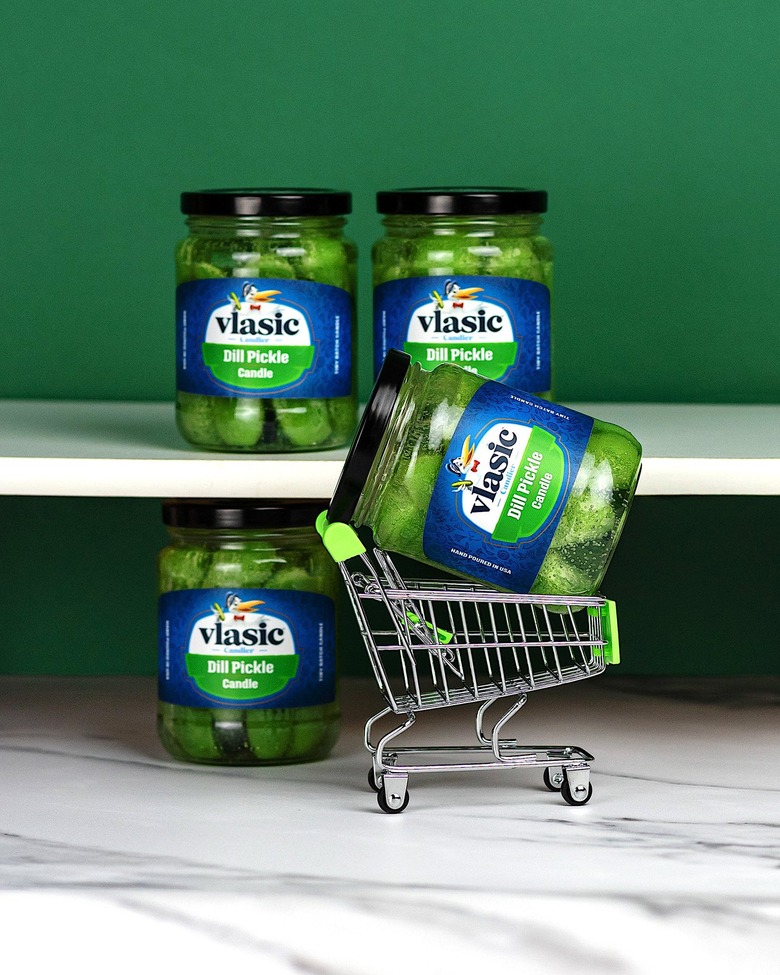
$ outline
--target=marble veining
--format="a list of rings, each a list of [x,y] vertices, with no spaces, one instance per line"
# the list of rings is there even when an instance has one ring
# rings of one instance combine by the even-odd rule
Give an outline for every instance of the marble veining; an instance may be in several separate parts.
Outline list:
[[[515,721],[515,734],[522,741],[579,743],[594,753],[594,797],[586,807],[572,808],[544,788],[535,769],[412,775],[410,808],[398,817],[382,814],[364,781],[369,762],[362,746],[362,721],[381,705],[375,686],[353,680],[344,684],[345,729],[333,756],[322,763],[265,769],[188,766],[168,758],[157,742],[154,727],[154,682],[138,678],[0,678],[0,925],[6,958],[24,954],[29,972],[56,960],[71,944],[85,971],[99,971],[121,937],[123,964],[155,966],[163,950],[199,970],[252,961],[264,974],[361,975],[390,972],[551,972],[650,973],[703,971],[728,975],[780,972],[780,785],[772,774],[780,765],[777,679],[596,680],[536,694]],[[450,709],[417,722],[415,742],[468,742],[471,716]],[[47,938],[34,937],[42,916],[47,919]]]

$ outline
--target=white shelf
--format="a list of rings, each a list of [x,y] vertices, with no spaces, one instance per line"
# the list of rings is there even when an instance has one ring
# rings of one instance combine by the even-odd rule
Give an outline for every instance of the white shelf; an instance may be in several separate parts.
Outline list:
[[[176,431],[172,403],[146,403],[0,400],[0,494],[38,496],[195,497],[258,497],[327,498],[332,494],[347,450],[299,454],[250,455],[203,452],[189,449]],[[644,495],[780,495],[780,405],[572,404],[581,411],[625,426],[643,443],[644,459],[638,493]]]

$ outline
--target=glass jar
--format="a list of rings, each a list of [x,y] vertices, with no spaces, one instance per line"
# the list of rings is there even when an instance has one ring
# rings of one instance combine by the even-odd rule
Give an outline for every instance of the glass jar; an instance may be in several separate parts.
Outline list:
[[[353,332],[356,248],[343,234],[345,215],[351,211],[351,194],[326,190],[244,190],[187,192],[180,197],[190,233],[176,248],[177,383],[176,414],[179,431],[191,444],[208,449],[251,452],[316,450],[348,443],[356,423]]]
[[[379,546],[500,589],[554,595],[592,595],[597,591],[618,541],[635,490],[640,468],[641,446],[625,429],[534,397],[447,363],[426,373],[405,354],[390,349],[358,429],[328,511],[328,520],[369,526]]]
[[[385,237],[373,246],[375,371],[377,375],[389,348],[401,349],[426,370],[450,362],[489,379],[497,380],[538,395],[548,395],[551,387],[551,301],[553,254],[549,241],[540,234],[542,215],[547,210],[547,194],[543,191],[514,188],[388,190],[377,194],[377,208],[384,216]]]
[[[336,608],[338,573],[312,526],[325,502],[226,500],[170,500],[163,503],[163,517],[172,541],[159,555],[159,685],[158,732],[164,747],[176,758],[200,763],[257,765],[302,762],[324,758],[333,748],[339,734],[340,712],[336,697]]]

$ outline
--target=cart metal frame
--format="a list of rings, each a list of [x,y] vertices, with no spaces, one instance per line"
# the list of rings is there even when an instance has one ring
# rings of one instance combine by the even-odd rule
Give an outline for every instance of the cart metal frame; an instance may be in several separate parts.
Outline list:
[[[352,528],[342,523],[326,524],[323,519],[319,526],[326,546],[339,565],[375,677],[387,706],[366,721],[364,742],[373,762],[367,778],[383,811],[396,814],[407,808],[409,773],[528,767],[542,768],[544,784],[571,805],[582,805],[591,798],[590,767],[594,755],[575,745],[527,745],[501,735],[505,727],[527,702],[529,693],[602,674],[608,665],[620,662],[615,603],[602,597],[569,597],[506,593],[463,581],[404,580],[389,555],[377,547],[369,554]],[[477,705],[475,720],[476,741],[473,745],[397,746],[394,740],[412,727],[419,712],[465,704]],[[382,734],[374,726],[393,714],[402,720]],[[494,722],[489,710],[502,699],[506,706]]]

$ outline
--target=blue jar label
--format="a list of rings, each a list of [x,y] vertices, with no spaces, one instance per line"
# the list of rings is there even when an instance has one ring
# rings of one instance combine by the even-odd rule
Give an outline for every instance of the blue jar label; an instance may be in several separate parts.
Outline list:
[[[550,387],[550,291],[544,284],[523,279],[492,276],[461,276],[456,279],[440,277],[416,277],[383,283],[374,289],[375,368],[377,374],[389,348],[403,350],[425,369],[432,369],[440,363],[455,364],[489,379],[498,380],[530,392],[546,392]]]
[[[450,455],[440,469],[425,520],[422,551],[432,561],[514,592],[527,592],[533,584],[570,495],[595,421],[589,416],[514,391],[498,383],[487,382],[478,389],[462,416],[450,444]]]
[[[352,329],[351,298],[346,290],[330,285],[288,279],[218,278],[185,282],[177,287],[177,387],[180,391],[215,396],[262,396],[306,398],[326,398],[350,396],[352,386],[351,367]]]
[[[183,706],[258,708],[300,707],[332,703],[335,699],[335,608],[332,599],[317,593],[256,589],[233,591],[217,588],[165,592],[159,599],[159,662],[158,683],[160,700]]]

